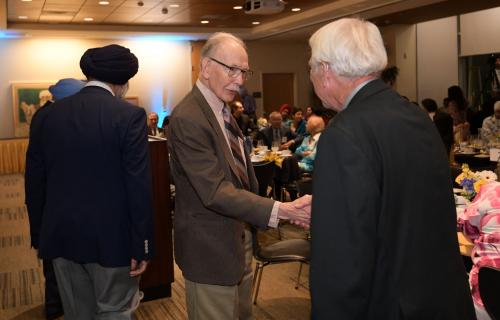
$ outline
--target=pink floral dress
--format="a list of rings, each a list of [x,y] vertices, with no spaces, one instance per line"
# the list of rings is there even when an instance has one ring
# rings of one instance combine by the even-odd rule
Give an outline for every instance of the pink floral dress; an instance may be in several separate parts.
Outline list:
[[[463,212],[458,212],[458,222],[463,225],[463,232],[475,245],[472,251],[472,260],[474,264],[470,272],[469,281],[474,302],[482,307],[484,307],[480,297],[478,285],[478,273],[480,268],[484,266],[488,266],[500,268],[500,182],[495,181],[483,185],[473,201],[466,208]]]

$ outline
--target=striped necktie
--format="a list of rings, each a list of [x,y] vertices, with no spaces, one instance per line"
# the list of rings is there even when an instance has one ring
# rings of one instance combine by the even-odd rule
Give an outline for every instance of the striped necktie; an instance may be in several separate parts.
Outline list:
[[[224,106],[223,111],[223,115],[224,123],[232,154],[235,161],[237,172],[239,176],[243,186],[247,190],[249,190],[249,181],[248,177],[245,163],[238,138],[244,139],[243,138],[242,134],[232,116],[227,106]]]

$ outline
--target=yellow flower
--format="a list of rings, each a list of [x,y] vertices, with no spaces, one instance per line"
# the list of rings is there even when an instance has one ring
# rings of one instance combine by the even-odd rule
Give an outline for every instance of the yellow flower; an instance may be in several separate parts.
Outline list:
[[[477,194],[480,190],[481,186],[485,184],[488,181],[484,180],[479,180],[474,183],[474,190]]]
[[[462,180],[466,177],[465,176],[463,172],[461,173],[456,177],[455,181],[457,184],[461,184]]]

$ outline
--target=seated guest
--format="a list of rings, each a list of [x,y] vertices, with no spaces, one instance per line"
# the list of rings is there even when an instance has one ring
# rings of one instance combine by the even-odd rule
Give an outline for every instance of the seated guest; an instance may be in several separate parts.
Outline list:
[[[313,113],[313,110],[311,106],[307,106],[306,109],[305,116],[304,114],[304,119],[306,122]]]
[[[292,117],[293,119],[290,128],[290,130],[294,138],[283,145],[282,149],[289,149],[293,152],[302,142],[306,133],[306,122],[303,117],[302,109],[298,108],[292,108]]]
[[[447,113],[438,110],[437,104],[435,100],[427,98],[421,101],[422,105],[429,115],[429,116],[436,126],[443,142],[445,146],[448,155],[450,153],[454,138],[453,133],[453,120],[451,116]]]
[[[260,116],[257,120],[257,126],[259,131],[268,126],[268,116],[266,112],[263,112],[262,116]]]
[[[500,101],[497,101],[494,105],[494,114],[484,119],[482,126],[482,133],[484,137],[490,141],[495,141],[499,139],[500,131]]]
[[[257,140],[263,140],[264,143],[270,150],[274,141],[278,141],[281,145],[280,149],[287,149],[283,145],[290,140],[293,139],[293,135],[291,133],[289,129],[285,128],[282,124],[282,115],[278,112],[275,111],[270,114],[269,118],[270,126],[263,129],[257,134]]]
[[[467,140],[470,135],[470,126],[466,119],[466,110],[455,100],[451,99],[447,101],[447,109],[449,113],[453,120],[453,127],[454,141],[458,144]]]
[[[316,156],[316,151],[317,143],[323,130],[325,126],[324,122],[322,118],[318,116],[312,115],[307,122],[307,131],[309,134],[304,138],[302,143],[295,151],[294,156],[299,160],[298,165],[302,172],[312,172],[314,160]]]
[[[157,113],[151,111],[148,115],[148,135],[156,137],[164,137],[164,133],[162,129],[158,127],[158,122],[159,118]]]
[[[282,117],[282,124],[284,127],[289,129],[291,125],[292,120],[290,118],[292,111],[292,107],[288,104],[284,104],[280,106],[279,111]]]
[[[244,113],[244,109],[243,104],[239,101],[233,101],[230,105],[232,114],[236,121],[240,129],[244,136],[249,136],[254,132],[255,128],[255,126],[253,122],[248,115]]]
[[[487,266],[496,268],[500,268],[500,182],[493,181],[483,185],[472,203],[469,204],[463,212],[459,211],[458,216],[459,224],[463,226],[463,234],[475,243],[474,247],[472,251],[472,256],[473,266],[469,274],[469,281],[478,320],[485,319],[490,319],[485,310],[479,291],[478,277],[479,269]]]

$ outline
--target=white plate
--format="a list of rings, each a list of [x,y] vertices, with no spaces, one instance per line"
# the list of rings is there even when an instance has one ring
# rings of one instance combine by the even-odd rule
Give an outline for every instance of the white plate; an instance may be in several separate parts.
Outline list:
[[[264,157],[262,156],[257,155],[253,155],[251,158],[251,162],[260,162],[264,161]]]
[[[463,189],[459,188],[453,188],[453,193],[459,193],[463,192]]]

